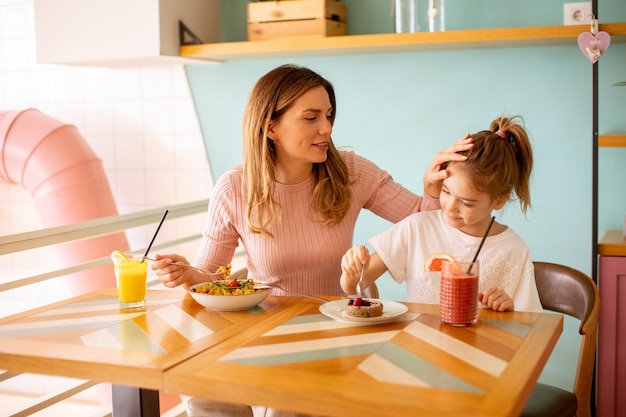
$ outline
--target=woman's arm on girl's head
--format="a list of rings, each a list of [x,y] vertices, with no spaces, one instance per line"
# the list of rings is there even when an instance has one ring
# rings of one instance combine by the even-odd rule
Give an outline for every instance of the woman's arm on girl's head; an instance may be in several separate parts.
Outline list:
[[[438,152],[433,158],[426,170],[423,177],[424,187],[424,195],[427,195],[433,198],[439,198],[442,182],[447,176],[447,172],[444,166],[447,162],[456,161],[464,161],[466,157],[457,153],[458,152],[468,150],[472,148],[472,139],[469,134],[467,134],[449,147]]]

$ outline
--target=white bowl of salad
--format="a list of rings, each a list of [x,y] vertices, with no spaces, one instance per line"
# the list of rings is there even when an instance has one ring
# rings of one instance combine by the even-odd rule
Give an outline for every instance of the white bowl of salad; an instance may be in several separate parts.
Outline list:
[[[270,287],[263,287],[263,283],[249,279],[224,279],[196,284],[188,288],[189,294],[193,297],[195,301],[207,308],[219,311],[233,311],[244,310],[252,308],[264,301],[271,291]]]

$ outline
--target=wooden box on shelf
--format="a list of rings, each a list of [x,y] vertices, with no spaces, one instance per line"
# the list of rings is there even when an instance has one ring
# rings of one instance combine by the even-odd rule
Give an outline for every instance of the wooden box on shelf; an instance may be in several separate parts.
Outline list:
[[[284,0],[282,1],[272,1],[252,2],[248,3],[248,40],[252,41],[288,37],[313,36],[338,36],[347,34],[347,25],[346,20],[347,12],[346,5],[335,0]]]

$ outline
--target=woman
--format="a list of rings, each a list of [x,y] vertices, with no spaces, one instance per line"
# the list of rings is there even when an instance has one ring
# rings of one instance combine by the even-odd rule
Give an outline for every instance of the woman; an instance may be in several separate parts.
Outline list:
[[[390,175],[371,162],[351,152],[336,150],[331,135],[336,113],[335,91],[330,82],[309,69],[293,65],[283,65],[272,70],[258,80],[248,99],[243,118],[244,156],[243,165],[224,174],[217,181],[210,200],[208,218],[199,250],[193,262],[194,266],[212,272],[230,263],[240,240],[245,249],[249,277],[277,284],[289,291],[312,294],[340,295],[341,256],[351,247],[356,220],[363,207],[394,223],[415,212],[439,208],[438,197],[442,181],[448,173],[440,167],[450,161],[462,161],[466,158],[456,153],[471,148],[471,140],[465,138],[435,156],[424,176],[425,198],[419,197],[393,181]],[[184,257],[174,254],[157,255],[152,268],[166,287],[188,286],[207,280],[207,276],[193,269],[170,264],[174,262],[188,263]],[[187,411],[190,416],[253,416],[250,406],[235,406],[198,399],[190,399]],[[294,414],[253,405],[254,416],[278,416]]]
[[[193,265],[210,272],[230,263],[240,240],[246,250],[248,274],[258,280],[275,283],[288,290],[313,294],[342,295],[339,283],[341,257],[352,245],[353,233],[360,210],[364,208],[394,223],[415,212],[439,208],[438,197],[442,179],[448,174],[440,165],[450,161],[462,161],[466,158],[455,152],[471,149],[471,140],[465,138],[435,156],[424,176],[425,197],[419,197],[393,181],[390,175],[369,161],[351,152],[336,150],[331,135],[336,113],[335,93],[332,84],[310,69],[292,65],[283,65],[264,75],[256,84],[249,97],[243,118],[244,158],[243,165],[226,173],[218,179],[210,200],[208,217],[200,247]],[[152,268],[166,287],[187,286],[208,280],[206,276],[192,269],[169,264],[175,261],[187,263],[186,259],[178,254],[157,255]]]

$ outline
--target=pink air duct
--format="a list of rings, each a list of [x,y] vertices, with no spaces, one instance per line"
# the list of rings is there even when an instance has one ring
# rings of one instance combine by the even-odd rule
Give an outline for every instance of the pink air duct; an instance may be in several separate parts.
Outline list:
[[[0,112],[0,180],[19,185],[31,193],[44,228],[69,224],[118,214],[116,206],[101,162],[74,126],[68,125],[49,117],[34,109]],[[73,242],[57,246],[57,256],[63,268],[109,255],[115,249],[128,250],[128,243],[124,232]],[[68,288],[72,295],[88,292],[99,288],[115,286],[114,272],[110,264],[91,270],[73,274],[64,278]]]

